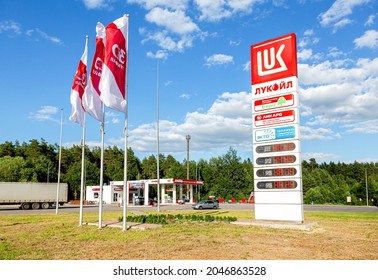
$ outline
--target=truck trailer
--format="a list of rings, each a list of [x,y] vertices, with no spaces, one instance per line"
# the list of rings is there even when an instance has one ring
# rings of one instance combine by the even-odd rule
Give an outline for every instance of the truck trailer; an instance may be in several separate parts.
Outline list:
[[[20,205],[20,209],[26,210],[31,209],[47,209],[55,205],[57,198],[57,183],[25,182],[0,182],[0,205]],[[68,187],[67,183],[60,183],[59,188],[59,196],[58,203],[61,205],[68,201]]]

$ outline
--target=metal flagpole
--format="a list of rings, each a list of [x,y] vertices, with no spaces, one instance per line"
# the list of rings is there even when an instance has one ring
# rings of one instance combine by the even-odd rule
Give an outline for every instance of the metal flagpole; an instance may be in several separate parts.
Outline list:
[[[58,172],[58,179],[57,186],[56,203],[56,214],[58,214],[59,204],[59,199],[60,183],[61,167],[61,163],[62,145],[62,140],[63,122],[63,109],[61,109],[61,113],[60,130],[60,138],[59,151],[59,155]]]
[[[81,173],[81,179],[80,198],[80,211],[79,226],[82,226],[83,222],[83,203],[84,187],[84,183],[85,165],[85,121],[86,123],[85,116],[86,114],[84,113],[83,125],[82,132],[82,139],[81,143],[82,151]]]
[[[127,55],[126,76],[125,92],[126,96],[125,95],[126,103],[125,115],[124,130],[124,172],[123,193],[123,200],[124,204],[123,213],[123,231],[127,231],[127,206],[129,198],[129,191],[127,179],[127,163],[128,141],[128,89],[127,91],[128,85],[128,70],[129,62],[128,64],[129,56],[129,50],[128,46],[129,36],[128,37],[129,31],[129,15],[127,14],[127,35],[126,45]]]
[[[86,114],[84,110],[83,124],[82,131],[82,139],[81,143],[82,147],[82,154],[81,173],[81,179],[80,198],[80,211],[79,226],[82,226],[83,220],[83,204],[84,190],[84,186],[85,162],[85,132]],[[88,43],[88,35],[86,35],[86,47]]]
[[[104,136],[105,132],[104,128],[105,112],[105,107],[103,103],[102,111],[103,115],[102,116],[102,121],[100,126],[101,136],[101,154],[100,173],[100,196],[99,215],[99,222],[98,226],[100,230],[102,227],[102,215],[103,209],[102,211],[103,197],[103,180],[104,152]]]
[[[159,153],[160,155],[159,146],[159,59],[157,59],[157,72],[156,91],[156,108],[157,120],[156,124],[157,134],[157,209],[159,213],[160,211],[160,171],[159,173],[160,168],[159,166],[160,160]]]

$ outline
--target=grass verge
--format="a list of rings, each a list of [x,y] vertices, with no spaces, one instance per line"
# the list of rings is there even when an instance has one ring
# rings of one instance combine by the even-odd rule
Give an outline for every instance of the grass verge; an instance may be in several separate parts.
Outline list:
[[[187,260],[196,259],[216,260],[221,259],[267,259],[300,260],[306,259],[315,260],[319,259],[364,260],[378,260],[378,217],[376,213],[333,213],[305,212],[305,222],[316,222],[318,226],[310,231],[303,231],[284,229],[275,229],[235,225],[223,222],[187,221],[169,223],[160,228],[151,230],[129,230],[124,232],[116,228],[104,228],[100,230],[94,226],[78,226],[79,214],[62,214],[58,215],[48,214],[9,216],[2,216],[0,222],[0,260],[66,260],[79,259],[90,260],[133,259],[166,260],[183,259]],[[163,211],[164,214],[209,215],[224,217],[231,216],[243,220],[253,218],[253,211],[237,211],[215,210],[202,212],[192,211]],[[117,221],[120,216],[120,212],[110,212],[103,215],[104,220]],[[97,213],[84,213],[84,222],[96,222],[98,218]],[[156,211],[145,211],[146,214],[151,213],[156,214]]]

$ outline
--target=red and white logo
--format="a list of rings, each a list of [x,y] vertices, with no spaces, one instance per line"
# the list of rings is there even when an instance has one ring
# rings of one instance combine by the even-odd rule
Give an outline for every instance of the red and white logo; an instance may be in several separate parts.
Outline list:
[[[293,93],[292,93],[290,94],[289,94],[278,96],[271,97],[257,100],[254,101],[254,111],[263,111],[267,110],[278,109],[282,107],[287,107],[294,106],[296,101]]]
[[[257,44],[251,46],[251,62],[252,84],[256,84],[292,76],[297,76],[296,38],[295,35],[296,34],[292,33],[287,35],[276,38]]]
[[[298,121],[296,117],[297,114],[296,111],[298,109],[294,108],[291,110],[279,111],[265,114],[257,115],[255,115],[254,119],[254,123],[255,127],[269,126],[272,125],[279,125],[285,123],[293,123]]]

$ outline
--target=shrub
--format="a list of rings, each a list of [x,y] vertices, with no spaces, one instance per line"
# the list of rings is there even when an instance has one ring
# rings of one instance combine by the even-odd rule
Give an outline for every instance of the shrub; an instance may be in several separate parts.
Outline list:
[[[149,215],[133,215],[127,216],[127,221],[132,222],[141,223],[162,224],[166,224],[169,222],[174,222],[177,220],[183,220],[205,222],[211,222],[215,221],[222,222],[232,222],[237,220],[237,217],[223,216],[225,217],[220,216],[208,215],[199,215],[193,214],[189,215],[175,214],[177,215],[169,214],[151,214]],[[121,222],[123,221],[123,217],[119,217],[117,221]]]

